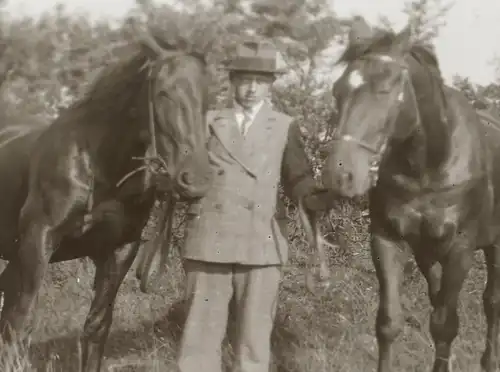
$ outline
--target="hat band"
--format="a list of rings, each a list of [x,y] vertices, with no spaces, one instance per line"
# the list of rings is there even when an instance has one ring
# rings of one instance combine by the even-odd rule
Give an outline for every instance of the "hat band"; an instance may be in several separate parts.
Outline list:
[[[231,70],[248,71],[268,72],[273,73],[279,72],[276,66],[276,59],[267,59],[256,57],[237,57],[227,68]]]

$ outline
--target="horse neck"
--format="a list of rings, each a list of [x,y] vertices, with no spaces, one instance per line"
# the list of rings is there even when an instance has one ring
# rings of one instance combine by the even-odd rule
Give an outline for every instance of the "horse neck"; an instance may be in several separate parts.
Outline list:
[[[410,93],[410,89],[413,89],[415,99],[414,102],[406,101],[397,120],[396,127],[408,128],[409,123],[414,123],[408,132],[407,136],[394,140],[393,149],[394,158],[404,162],[404,171],[417,178],[423,177],[425,172],[438,172],[447,161],[450,154],[451,142],[451,129],[447,117],[444,93],[440,84],[433,75],[417,62],[412,62],[410,66],[411,86],[407,87],[406,97]]]
[[[144,138],[144,133],[148,133],[148,123],[149,118],[148,105],[147,84],[143,84],[132,101],[130,107],[123,113],[123,117],[119,120],[108,117],[109,125],[104,127],[100,137],[100,140],[97,148],[98,156],[105,165],[116,177],[128,172],[132,168],[137,166],[137,161],[132,158],[145,156],[146,151],[148,144],[148,139]]]
[[[450,154],[452,123],[448,118],[447,105],[447,99],[445,96],[443,83],[437,66],[430,66],[414,61],[413,64],[412,82],[416,95],[421,124],[425,135],[425,144],[427,156],[426,166],[429,168],[439,168],[442,164],[446,162]]]

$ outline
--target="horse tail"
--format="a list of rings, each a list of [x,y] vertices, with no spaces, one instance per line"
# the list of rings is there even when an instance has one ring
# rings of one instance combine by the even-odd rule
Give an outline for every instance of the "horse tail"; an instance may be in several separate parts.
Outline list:
[[[154,257],[160,250],[160,261],[157,276],[158,277],[164,273],[170,251],[170,246],[172,233],[173,219],[176,203],[174,198],[169,195],[161,210],[160,218],[158,222],[157,229],[158,233],[155,238],[145,243],[139,257],[139,263],[136,272],[136,277],[140,282],[140,288],[143,293],[147,293],[147,285],[151,275]]]

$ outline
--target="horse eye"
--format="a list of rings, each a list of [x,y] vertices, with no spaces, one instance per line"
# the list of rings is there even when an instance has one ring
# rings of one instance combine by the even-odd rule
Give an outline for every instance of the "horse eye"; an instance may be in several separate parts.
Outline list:
[[[165,99],[171,103],[175,103],[174,102],[173,98],[169,95],[167,91],[163,90],[161,90],[157,93],[157,97]]]
[[[159,97],[171,99],[170,98],[168,94],[165,90],[160,90],[160,92],[159,90],[157,94],[158,96]]]

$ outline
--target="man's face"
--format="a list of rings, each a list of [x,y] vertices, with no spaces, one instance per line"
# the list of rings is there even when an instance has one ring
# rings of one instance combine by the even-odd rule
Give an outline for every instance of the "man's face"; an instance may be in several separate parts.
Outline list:
[[[275,78],[273,74],[265,74],[246,72],[237,72],[232,75],[232,84],[234,88],[235,100],[246,109],[250,109],[269,95],[271,87]]]

